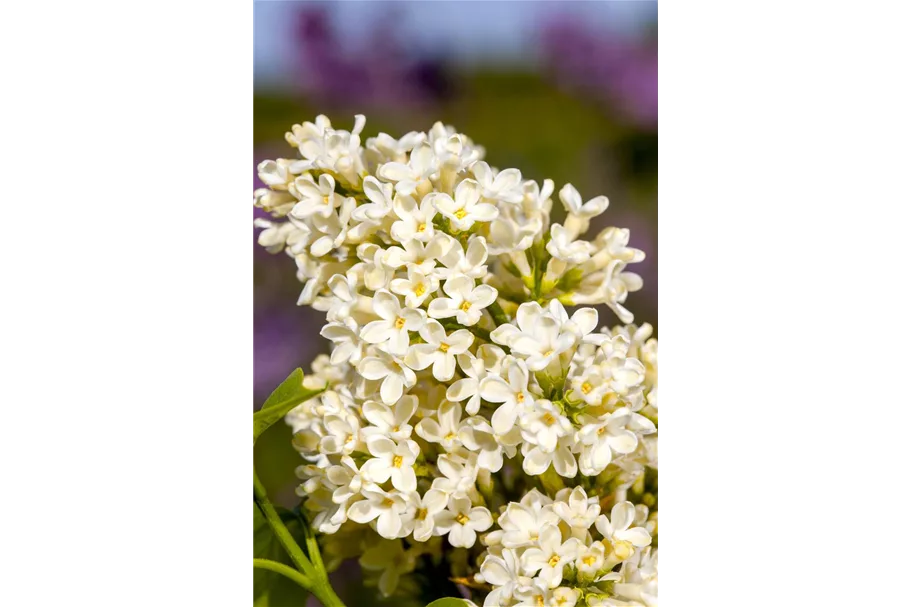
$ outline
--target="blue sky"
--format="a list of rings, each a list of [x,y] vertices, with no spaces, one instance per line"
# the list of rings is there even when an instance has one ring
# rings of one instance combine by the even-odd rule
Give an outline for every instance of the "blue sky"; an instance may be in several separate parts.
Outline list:
[[[449,1],[399,2],[392,3],[357,1],[325,4],[330,10],[335,29],[356,40],[361,40],[374,22],[390,9],[397,10],[401,19],[398,40],[409,40],[416,52],[441,53],[456,61],[470,64],[481,60],[509,62],[534,60],[534,31],[554,14],[572,14],[608,31],[637,29],[655,20],[657,16],[657,2],[453,2]],[[255,43],[255,76],[257,84],[270,85],[280,83],[289,72],[293,63],[295,14],[303,2],[260,1],[255,3],[254,37]]]

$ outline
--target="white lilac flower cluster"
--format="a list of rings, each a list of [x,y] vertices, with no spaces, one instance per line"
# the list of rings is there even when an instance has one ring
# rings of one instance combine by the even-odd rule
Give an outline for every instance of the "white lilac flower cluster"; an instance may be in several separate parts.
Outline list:
[[[306,383],[327,390],[289,413],[295,446],[308,463],[298,468],[303,506],[318,529],[329,566],[358,555],[364,569],[379,571],[378,588],[389,596],[422,561],[419,556],[446,557],[450,575],[487,605],[657,605],[657,344],[648,325],[596,330],[599,316],[594,308],[565,309],[580,304],[605,304],[626,324],[633,318],[623,306],[628,293],[641,287],[639,276],[624,270],[645,255],[628,245],[628,230],[609,227],[590,240],[583,239],[592,219],[606,210],[609,200],[601,195],[586,202],[568,183],[558,193],[567,216],[561,224],[551,222],[553,182],[524,180],[517,169],[496,170],[483,161],[483,149],[439,122],[427,133],[411,132],[398,140],[383,133],[360,144],[364,118],[357,115],[352,131],[336,130],[322,115],[313,123],[295,125],[285,137],[302,157],[261,162],[258,175],[268,187],[255,191],[255,205],[271,214],[272,220],[258,219],[260,245],[275,253],[284,251],[295,260],[303,289],[298,303],[327,313],[321,335],[331,341],[331,355],[318,358]]]
[[[485,541],[488,549],[475,579],[494,585],[484,603],[489,606],[514,605],[538,605],[574,607],[583,596],[589,606],[657,605],[657,548],[652,549],[652,535],[645,526],[650,512],[645,505],[634,506],[630,501],[617,502],[611,509],[609,516],[602,514],[598,496],[589,497],[585,488],[578,486],[559,490],[554,500],[532,489],[520,502],[511,502],[497,520],[499,529],[488,534]],[[592,526],[601,538],[592,538]]]

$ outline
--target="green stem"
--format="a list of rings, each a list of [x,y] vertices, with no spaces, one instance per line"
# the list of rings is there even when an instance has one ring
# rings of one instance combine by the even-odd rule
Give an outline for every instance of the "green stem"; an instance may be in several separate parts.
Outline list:
[[[310,523],[301,511],[297,509],[298,517],[304,528],[306,535],[306,546],[308,555],[314,566],[318,574],[328,583],[328,573],[323,562],[316,537]]]
[[[307,577],[312,578],[316,572],[314,568],[294,539],[268,498],[265,490],[254,470],[254,498],[256,504],[268,522],[273,532],[299,571],[303,572]]]
[[[487,309],[488,309],[497,325],[509,324],[509,319],[496,299]]]
[[[331,586],[324,568],[317,569],[305,555],[294,539],[270,501],[254,469],[254,499],[256,504],[269,524],[273,532],[297,568],[303,574],[299,576],[305,578],[310,585],[309,589],[318,600],[326,607],[345,607]],[[308,549],[312,549],[318,553],[318,547],[314,546],[308,541]],[[313,531],[307,531],[311,536]],[[299,584],[300,580],[295,579]]]
[[[253,564],[254,568],[264,569],[278,573],[290,579],[308,591],[312,592],[312,585],[309,579],[300,573],[285,564],[265,559],[253,558]]]

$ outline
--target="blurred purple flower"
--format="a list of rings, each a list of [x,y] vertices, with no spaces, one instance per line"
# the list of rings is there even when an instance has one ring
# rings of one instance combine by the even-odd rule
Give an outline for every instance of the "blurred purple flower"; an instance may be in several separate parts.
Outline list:
[[[618,34],[606,35],[581,22],[565,17],[559,17],[549,21],[541,30],[544,59],[554,78],[560,85],[600,99],[608,103],[627,120],[642,128],[657,128],[658,114],[658,66],[657,47],[649,41],[629,38]]]
[[[297,367],[307,362],[304,345],[305,341],[302,333],[299,319],[283,315],[280,310],[257,309],[254,318],[254,394],[261,398],[267,395],[277,386]]]
[[[349,40],[342,40],[332,28],[329,12],[322,6],[303,7],[298,15],[296,38],[299,51],[301,76],[306,92],[332,102],[354,102],[379,106],[394,106],[432,103],[440,100],[451,92],[451,85],[448,74],[441,63],[432,59],[415,60],[407,56],[396,35],[397,9],[391,7],[382,20],[372,26],[371,33],[366,40],[354,44]]]

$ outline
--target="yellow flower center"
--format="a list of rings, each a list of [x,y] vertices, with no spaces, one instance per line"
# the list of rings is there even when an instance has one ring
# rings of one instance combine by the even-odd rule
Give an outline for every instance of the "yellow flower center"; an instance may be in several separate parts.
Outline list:
[[[471,307],[471,302],[467,301],[463,301],[461,305],[460,304],[460,309],[463,311],[468,311]]]
[[[424,232],[426,229],[426,223],[422,223],[417,226],[417,232]]]
[[[517,402],[521,403],[524,402],[525,398],[525,397],[524,393],[520,393],[522,392],[516,394],[516,398]]]
[[[384,498],[384,499],[381,505],[388,508],[393,506],[394,505],[394,501],[392,499],[388,498]]]
[[[414,289],[414,293],[418,296],[420,296],[425,293],[426,289],[423,283],[419,283]]]
[[[586,394],[590,393],[593,388],[593,386],[588,382],[584,382],[581,387],[581,391],[585,394]]]
[[[449,345],[445,343],[441,343],[439,347],[440,350],[444,353],[446,353],[449,349],[450,346]]]
[[[548,560],[548,565],[551,567],[556,567],[560,560],[560,559],[559,555],[555,554]]]
[[[554,424],[557,421],[556,418],[549,412],[542,416],[542,421],[549,426]]]
[[[469,521],[469,517],[464,514],[465,513],[460,513],[455,519],[458,524],[464,525]]]
[[[582,558],[582,560],[583,564],[590,567],[591,566],[595,563],[596,559],[597,558],[593,555],[587,555]]]
[[[354,441],[354,437],[352,434],[348,434],[345,440],[345,444],[349,444]]]
[[[604,426],[600,428],[596,432],[598,436],[599,436],[603,435],[606,431],[606,426]]]
[[[542,595],[537,595],[535,598],[536,606],[539,607],[544,607],[544,599]]]
[[[464,209],[460,209],[454,213],[455,217],[459,219],[460,220],[464,218],[467,214],[467,213]]]
[[[331,197],[327,195],[328,196],[324,196],[323,200],[324,204],[328,205],[331,204]]]
[[[544,357],[548,357],[552,355],[554,352],[555,351],[551,349],[544,353]]]
[[[450,432],[444,438],[444,440],[452,440],[456,438],[456,436],[455,434]]]
[[[404,327],[405,323],[405,319],[401,317],[397,317],[394,323],[394,325],[396,329],[400,329]]]
[[[397,455],[393,457],[392,462],[393,466],[397,468],[401,468],[403,461],[403,457],[399,455]]]
[[[425,520],[425,519],[427,515],[427,509],[421,508],[417,510],[415,518],[418,520]]]
[[[613,551],[617,558],[624,560],[630,557],[633,551],[632,544],[626,541],[620,540],[613,543]]]

